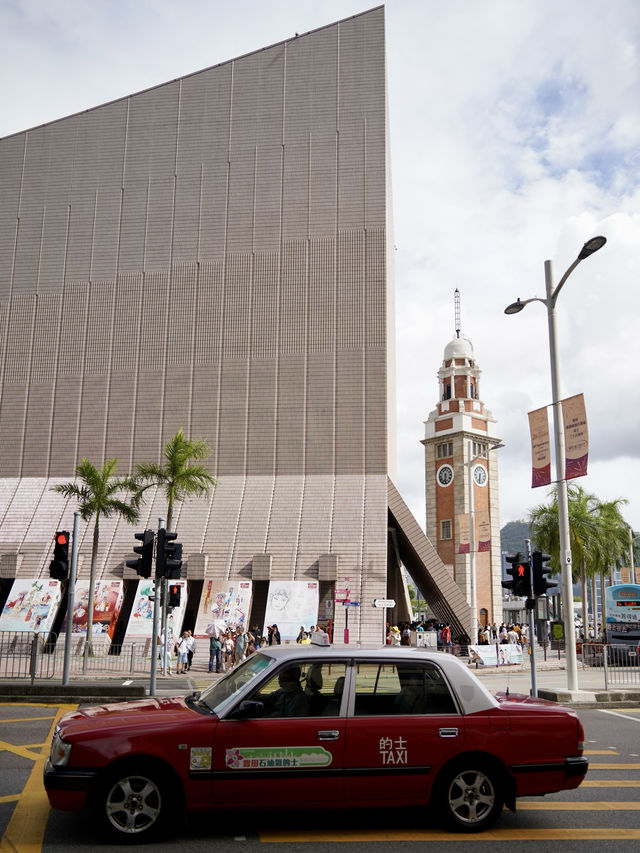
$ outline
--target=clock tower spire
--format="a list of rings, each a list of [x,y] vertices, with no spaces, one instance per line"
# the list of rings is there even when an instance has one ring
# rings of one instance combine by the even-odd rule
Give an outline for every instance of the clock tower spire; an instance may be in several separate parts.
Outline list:
[[[461,334],[460,292],[457,288],[454,294],[455,316],[455,337],[445,346],[443,362],[438,372],[438,402],[425,423],[425,468],[427,517],[426,533],[472,607],[472,623],[467,630],[473,643],[477,642],[477,626],[501,621],[502,615],[501,563],[497,447],[500,443],[495,428],[495,419],[480,398],[480,370],[475,359],[473,344]]]

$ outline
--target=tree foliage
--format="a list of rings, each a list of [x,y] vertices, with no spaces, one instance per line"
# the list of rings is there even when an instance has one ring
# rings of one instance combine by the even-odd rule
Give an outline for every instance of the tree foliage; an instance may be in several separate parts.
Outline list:
[[[68,498],[77,500],[81,518],[88,523],[94,517],[90,571],[89,599],[87,621],[87,644],[91,653],[93,622],[93,605],[95,593],[96,568],[99,542],[100,520],[116,515],[123,517],[129,524],[137,521],[139,514],[138,507],[127,500],[128,493],[135,494],[137,487],[136,481],[130,477],[116,477],[115,472],[119,461],[115,458],[107,459],[101,467],[97,467],[84,457],[76,469],[76,480],[51,487],[57,492]]]
[[[145,491],[152,486],[157,486],[163,490],[167,501],[167,510],[166,529],[171,530],[172,526],[175,502],[180,502],[190,495],[206,496],[216,484],[216,479],[200,461],[209,455],[209,449],[205,439],[188,439],[184,434],[183,428],[179,428],[175,435],[165,445],[163,456],[164,460],[161,464],[151,463],[137,465],[135,478],[137,486],[135,501],[139,504]]]

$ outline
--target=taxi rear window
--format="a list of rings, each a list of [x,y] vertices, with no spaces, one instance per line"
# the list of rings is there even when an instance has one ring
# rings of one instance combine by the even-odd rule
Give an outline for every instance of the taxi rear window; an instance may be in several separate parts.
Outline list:
[[[438,667],[431,663],[399,662],[381,662],[377,663],[360,663],[357,668],[355,683],[355,716],[371,716],[378,715],[391,716],[413,714],[429,715],[457,713],[457,708],[446,681]]]

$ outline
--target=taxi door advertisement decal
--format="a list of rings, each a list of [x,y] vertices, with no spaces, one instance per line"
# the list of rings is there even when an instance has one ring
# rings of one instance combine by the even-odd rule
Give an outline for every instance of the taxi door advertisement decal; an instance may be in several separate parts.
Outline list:
[[[300,746],[302,747],[234,748],[226,750],[226,766],[232,769],[250,769],[308,767],[326,767],[332,763],[332,754],[322,747],[308,746]]]

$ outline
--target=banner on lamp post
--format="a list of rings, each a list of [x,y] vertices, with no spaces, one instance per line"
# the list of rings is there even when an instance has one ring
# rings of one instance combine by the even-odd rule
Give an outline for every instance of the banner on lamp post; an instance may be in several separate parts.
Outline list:
[[[565,444],[565,478],[570,479],[587,475],[588,453],[588,429],[583,394],[579,394],[561,401],[563,417]]]
[[[470,552],[470,527],[469,514],[462,514],[457,516],[459,536],[458,554],[466,554]]]
[[[528,414],[532,449],[532,488],[548,485],[551,483],[551,465],[549,431],[547,408],[543,407]]]
[[[478,552],[485,552],[490,550],[491,542],[491,534],[490,517],[488,511],[479,511],[477,514],[477,532]]]

